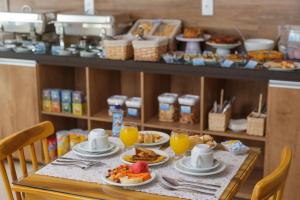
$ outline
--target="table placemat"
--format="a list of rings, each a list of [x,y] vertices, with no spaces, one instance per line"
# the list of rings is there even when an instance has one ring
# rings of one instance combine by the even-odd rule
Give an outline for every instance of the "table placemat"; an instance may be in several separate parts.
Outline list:
[[[215,158],[225,163],[227,168],[222,172],[216,175],[209,176],[205,177],[195,177],[184,175],[178,172],[174,168],[174,162],[171,158],[167,163],[151,168],[158,176],[162,175],[166,175],[175,179],[181,178],[187,180],[213,184],[218,184],[222,186],[217,190],[215,197],[204,195],[198,193],[194,193],[181,191],[173,191],[167,190],[161,187],[158,183],[158,177],[151,183],[143,186],[127,188],[125,189],[130,189],[143,192],[155,194],[182,198],[195,200],[199,199],[204,200],[214,200],[218,199],[222,194],[231,180],[235,175],[240,167],[246,159],[247,155],[234,155],[226,151],[216,151],[214,155]],[[36,172],[36,174],[75,180],[88,182],[101,184],[105,184],[101,178],[102,174],[107,172],[107,170],[115,167],[121,164],[120,156],[121,151],[110,157],[100,159],[106,165],[97,166],[84,170],[77,167],[67,166],[60,166],[48,164],[48,165]],[[109,140],[121,146],[121,142],[119,138],[115,138],[111,137]],[[63,156],[65,157],[79,158],[71,151]],[[168,148],[164,151],[172,157],[174,156],[172,149]]]

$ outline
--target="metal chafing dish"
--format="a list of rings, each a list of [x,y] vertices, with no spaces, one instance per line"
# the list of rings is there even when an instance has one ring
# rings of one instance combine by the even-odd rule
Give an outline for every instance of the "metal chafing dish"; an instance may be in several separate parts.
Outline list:
[[[101,38],[107,35],[111,37],[124,32],[131,26],[132,22],[130,19],[128,14],[126,14],[115,12],[105,12],[97,13],[96,11],[95,15],[80,14],[72,13],[65,13],[57,14],[57,18],[55,22],[55,28],[56,32],[60,37],[60,46],[64,47],[64,35],[79,36],[85,37],[92,36],[100,37]]]
[[[29,6],[24,6],[22,9],[23,12],[0,12],[0,26],[1,42],[0,40],[1,51],[7,51],[12,49],[11,47],[15,48],[21,44],[22,48],[31,46],[28,51],[30,51],[34,48],[33,46],[37,43],[38,37],[48,32],[54,32],[54,26],[50,22],[54,21],[56,16],[54,12],[33,12]],[[4,35],[11,35],[17,40],[4,40]],[[27,12],[24,11],[27,9]]]

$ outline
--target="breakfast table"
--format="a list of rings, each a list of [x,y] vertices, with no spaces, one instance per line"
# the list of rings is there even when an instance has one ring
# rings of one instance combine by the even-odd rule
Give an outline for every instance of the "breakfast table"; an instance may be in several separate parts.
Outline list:
[[[234,155],[221,148],[217,148],[215,152],[215,157],[221,160],[226,164],[226,170],[219,174],[206,177],[191,177],[182,174],[174,170],[174,163],[176,160],[172,157],[170,148],[165,146],[159,148],[170,154],[170,160],[162,165],[151,168],[157,175],[152,183],[146,185],[133,187],[134,188],[112,186],[106,183],[101,180],[101,175],[106,172],[117,164],[121,164],[120,155],[121,151],[113,155],[101,159],[102,165],[92,167],[87,170],[71,166],[62,166],[50,164],[46,165],[36,172],[14,181],[12,187],[13,191],[23,193],[26,200],[52,199],[56,200],[69,199],[105,199],[109,200],[128,199],[128,200],[135,199],[145,200],[156,199],[168,200],[183,199],[198,199],[215,200],[213,199],[228,200],[233,199],[242,184],[248,177],[251,173],[259,156],[259,151],[251,149],[244,155]],[[201,183],[206,184],[213,184],[217,183],[223,185],[214,197],[202,194],[198,194],[185,191],[171,191],[161,186],[159,177],[165,175],[175,178],[181,177]],[[63,156],[67,159],[79,158],[71,151]],[[109,138],[117,143],[121,143],[118,138]]]

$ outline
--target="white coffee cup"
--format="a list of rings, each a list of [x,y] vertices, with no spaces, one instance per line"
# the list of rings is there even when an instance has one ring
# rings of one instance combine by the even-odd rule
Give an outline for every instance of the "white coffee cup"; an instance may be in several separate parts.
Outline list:
[[[88,145],[91,150],[103,150],[108,148],[109,144],[108,139],[108,135],[107,135],[105,130],[103,129],[92,129],[88,135]]]
[[[195,146],[194,147],[191,152],[191,165],[195,168],[205,168],[212,167],[214,162],[213,151],[214,150],[210,149],[208,145],[204,144],[199,144]]]

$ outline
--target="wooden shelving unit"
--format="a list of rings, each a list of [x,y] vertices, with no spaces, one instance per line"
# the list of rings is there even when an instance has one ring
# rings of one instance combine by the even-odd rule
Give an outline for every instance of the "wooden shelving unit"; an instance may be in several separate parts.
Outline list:
[[[256,97],[262,92],[266,98],[268,83],[265,81],[252,81],[211,78],[172,74],[161,74],[131,71],[124,71],[86,67],[68,67],[44,65],[38,65],[39,81],[39,95],[46,88],[56,88],[77,90],[81,90],[85,92],[87,101],[87,112],[85,116],[77,116],[70,114],[62,113],[40,112],[41,120],[49,120],[53,121],[57,130],[64,129],[78,128],[91,129],[100,127],[110,129],[112,125],[112,118],[108,114],[107,98],[117,94],[126,95],[129,97],[138,96],[142,98],[143,104],[141,111],[141,119],[125,117],[124,121],[131,121],[137,123],[141,130],[148,129],[162,130],[168,133],[175,128],[182,128],[190,131],[196,134],[209,134],[215,137],[218,142],[222,141],[226,139],[239,139],[251,146],[256,146],[262,149],[261,160],[249,180],[244,185],[238,196],[248,198],[252,190],[253,184],[257,179],[261,178],[264,165],[264,146],[267,138],[247,135],[242,133],[220,132],[209,131],[207,122],[208,114],[215,100],[219,100],[218,96],[221,89],[224,88],[225,92],[225,98],[236,96],[236,101],[233,107],[233,117],[246,117],[248,113],[255,109],[257,105]],[[199,109],[200,115],[200,121],[193,125],[176,122],[160,122],[158,119],[158,103],[157,96],[165,92],[174,92],[180,95],[187,94],[200,95]]]

